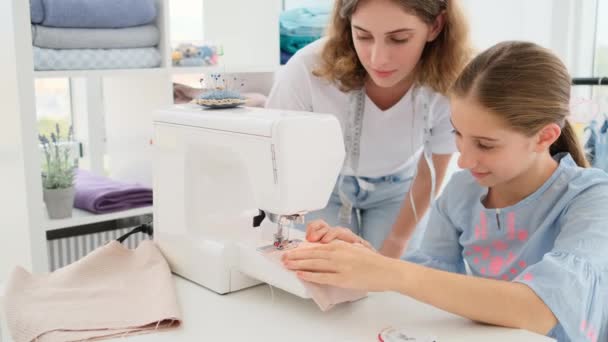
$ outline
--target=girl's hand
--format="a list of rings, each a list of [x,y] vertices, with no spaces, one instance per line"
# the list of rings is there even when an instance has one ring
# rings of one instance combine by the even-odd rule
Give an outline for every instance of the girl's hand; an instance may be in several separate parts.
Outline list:
[[[320,284],[325,284],[345,288],[357,289],[369,291],[385,291],[390,289],[394,265],[399,261],[385,257],[359,244],[349,243],[337,240],[327,244],[297,248],[286,252],[283,256],[282,260],[286,268],[296,271],[297,276],[303,280]]]
[[[327,243],[331,242],[335,240],[339,240],[351,243],[358,243],[374,251],[376,250],[368,242],[352,232],[350,229],[342,227],[332,227],[322,220],[316,220],[311,222],[307,225],[306,234],[306,240],[310,242]]]

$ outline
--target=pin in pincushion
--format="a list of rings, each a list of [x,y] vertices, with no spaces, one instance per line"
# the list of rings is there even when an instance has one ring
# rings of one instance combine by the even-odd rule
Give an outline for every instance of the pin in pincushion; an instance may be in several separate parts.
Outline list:
[[[241,95],[238,89],[244,85],[243,82],[235,77],[229,80],[225,78],[220,74],[210,74],[211,80],[210,78],[211,87],[206,87],[207,83],[203,77],[201,80],[201,84],[203,85],[203,89],[208,89],[194,100],[197,104],[211,108],[232,108],[244,104],[246,99]]]

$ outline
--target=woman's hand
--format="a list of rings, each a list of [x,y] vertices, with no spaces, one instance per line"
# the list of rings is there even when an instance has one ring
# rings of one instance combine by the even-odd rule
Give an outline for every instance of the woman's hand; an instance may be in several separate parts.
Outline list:
[[[328,243],[335,240],[339,240],[351,243],[357,243],[362,245],[373,251],[376,251],[370,243],[353,233],[350,229],[342,227],[332,227],[323,220],[316,220],[311,222],[307,225],[306,234],[306,238],[308,242]]]
[[[326,244],[297,248],[286,252],[283,256],[283,262],[286,268],[294,270],[300,279],[320,284],[325,284],[339,287],[372,291],[385,291],[391,289],[391,284],[393,269],[399,261],[385,257],[359,244],[348,243],[343,241],[336,240]]]

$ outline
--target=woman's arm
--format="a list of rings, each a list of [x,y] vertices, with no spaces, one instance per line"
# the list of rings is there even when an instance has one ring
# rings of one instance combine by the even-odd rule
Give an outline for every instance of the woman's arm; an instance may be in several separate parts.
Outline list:
[[[417,174],[404,200],[402,207],[394,224],[391,232],[384,242],[380,250],[380,254],[395,258],[401,257],[414,230],[417,224],[409,194],[412,193],[418,219],[419,219],[425,214],[429,207],[431,187],[431,176],[429,168],[424,157],[421,157],[417,166]],[[452,154],[433,154],[432,157],[435,168],[436,178],[436,192],[438,192],[443,181],[447,167],[451,158]]]

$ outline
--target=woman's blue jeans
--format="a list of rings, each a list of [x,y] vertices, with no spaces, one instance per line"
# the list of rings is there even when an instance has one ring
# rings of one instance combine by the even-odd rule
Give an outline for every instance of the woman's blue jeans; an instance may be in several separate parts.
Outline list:
[[[412,176],[403,172],[392,175],[377,178],[344,176],[341,186],[341,190],[352,203],[351,224],[346,224],[339,221],[339,211],[342,205],[339,193],[340,182],[338,181],[332,193],[327,206],[321,210],[306,214],[306,222],[322,219],[332,226],[341,226],[346,227],[372,244],[378,250],[391,231],[400,210],[404,203],[404,199],[411,186]],[[417,246],[426,222],[426,215],[419,223],[408,245],[408,250]],[[299,226],[301,230],[305,226]]]

